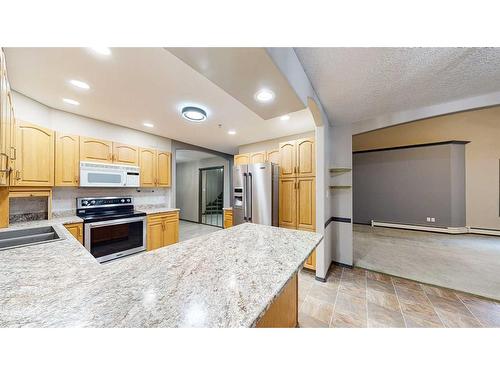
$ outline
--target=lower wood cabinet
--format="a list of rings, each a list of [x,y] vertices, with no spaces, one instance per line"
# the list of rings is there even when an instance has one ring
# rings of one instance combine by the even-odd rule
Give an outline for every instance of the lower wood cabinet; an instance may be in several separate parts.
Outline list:
[[[223,212],[224,213],[223,220],[224,220],[223,225],[224,228],[228,228],[233,226],[233,210],[231,209],[224,209]]]
[[[69,223],[71,224],[66,224],[64,225],[67,230],[82,244],[83,244],[83,223]]]
[[[149,251],[173,244],[178,242],[179,230],[179,211],[170,212],[147,215],[147,250]]]

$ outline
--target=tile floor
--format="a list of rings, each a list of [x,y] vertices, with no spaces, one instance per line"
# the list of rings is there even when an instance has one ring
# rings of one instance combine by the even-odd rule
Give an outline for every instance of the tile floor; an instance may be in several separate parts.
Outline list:
[[[182,220],[180,220],[179,225],[179,242],[185,241],[193,238],[220,230],[223,229],[218,227],[208,225],[195,223]]]
[[[299,325],[304,328],[325,327],[339,328],[358,327],[389,327],[426,328],[451,327],[455,328],[478,327],[500,327],[500,301],[489,300],[473,295],[420,283],[359,268],[350,269],[345,267],[333,266],[329,273],[326,283],[316,281],[312,272],[303,269],[299,274]]]

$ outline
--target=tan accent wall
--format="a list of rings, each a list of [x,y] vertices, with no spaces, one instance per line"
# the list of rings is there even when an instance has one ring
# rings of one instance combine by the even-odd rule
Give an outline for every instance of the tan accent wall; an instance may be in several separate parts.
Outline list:
[[[268,151],[277,150],[279,147],[279,143],[304,138],[315,137],[315,131],[308,132],[279,138],[277,138],[268,140],[260,142],[244,145],[239,146],[238,154],[251,153],[251,152]]]
[[[353,151],[365,150],[416,144],[455,140],[471,141],[466,146],[466,218],[467,226],[492,229],[500,229],[499,204],[499,171],[500,149],[500,106],[484,109],[471,111],[432,118],[395,126],[353,136]]]

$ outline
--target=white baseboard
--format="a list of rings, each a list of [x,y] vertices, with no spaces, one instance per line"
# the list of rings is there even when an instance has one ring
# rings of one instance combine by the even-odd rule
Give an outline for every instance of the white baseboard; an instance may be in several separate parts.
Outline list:
[[[469,228],[469,233],[474,234],[480,234],[487,235],[500,236],[500,230],[483,229],[477,228]]]
[[[425,231],[452,234],[465,234],[470,233],[470,228],[466,227],[435,227],[415,225],[403,224],[382,222],[372,221],[372,226],[385,227],[401,229],[405,229]]]

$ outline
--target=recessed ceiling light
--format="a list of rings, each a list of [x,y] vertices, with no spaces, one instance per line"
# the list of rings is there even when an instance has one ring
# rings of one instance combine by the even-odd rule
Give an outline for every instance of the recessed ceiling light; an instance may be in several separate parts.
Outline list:
[[[227,133],[230,135],[235,135],[236,133],[236,131],[234,130],[229,130]]]
[[[265,103],[274,100],[275,96],[275,93],[272,91],[268,89],[262,89],[255,93],[254,97],[257,101]]]
[[[64,98],[62,99],[65,103],[77,106],[81,104],[77,101],[72,99]]]
[[[82,81],[76,80],[70,80],[69,82],[74,86],[83,89],[87,90],[91,87],[88,84]]]
[[[181,112],[183,117],[190,121],[197,122],[201,122],[206,120],[207,116],[206,112],[202,109],[197,107],[190,106],[182,108]]]
[[[287,121],[291,118],[290,117],[289,115],[284,115],[280,117],[280,120],[283,121]]]
[[[111,55],[111,49],[108,47],[90,47],[90,49],[96,53],[107,56]]]
[[[146,123],[146,122],[142,124],[146,127],[153,128],[154,126],[154,124],[150,123]]]

